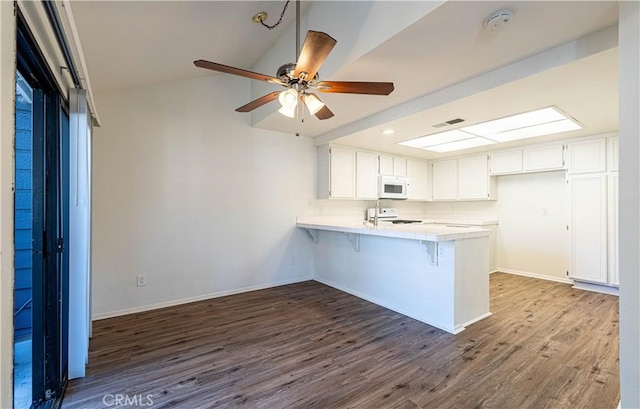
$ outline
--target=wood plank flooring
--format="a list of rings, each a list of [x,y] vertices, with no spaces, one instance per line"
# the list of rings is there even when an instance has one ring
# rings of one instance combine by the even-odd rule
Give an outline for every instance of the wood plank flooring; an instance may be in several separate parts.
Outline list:
[[[62,409],[113,407],[117,393],[153,408],[489,408],[615,408],[619,400],[618,297],[571,289],[569,285],[497,273],[491,275],[491,316],[455,336],[313,281],[103,320],[95,322],[86,378],[70,381]]]

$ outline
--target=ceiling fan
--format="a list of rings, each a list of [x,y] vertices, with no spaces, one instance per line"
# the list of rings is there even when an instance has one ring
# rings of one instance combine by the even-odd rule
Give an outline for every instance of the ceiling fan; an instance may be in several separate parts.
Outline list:
[[[319,80],[318,70],[335,46],[337,41],[326,33],[309,30],[301,50],[299,46],[299,0],[297,0],[296,27],[296,63],[286,63],[279,67],[275,77],[204,60],[197,60],[193,63],[198,67],[281,85],[287,89],[283,91],[278,91],[267,94],[236,109],[237,112],[249,112],[268,103],[278,99],[282,106],[278,112],[294,119],[299,102],[306,105],[311,115],[315,115],[320,121],[334,116],[333,112],[328,108],[312,90],[316,90],[321,93],[335,93],[381,95],[389,95],[394,89],[393,82],[367,82],[323,81]]]

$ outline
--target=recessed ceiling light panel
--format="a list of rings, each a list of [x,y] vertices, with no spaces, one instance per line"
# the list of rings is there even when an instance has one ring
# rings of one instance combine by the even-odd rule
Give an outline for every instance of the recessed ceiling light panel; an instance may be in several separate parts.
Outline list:
[[[483,146],[490,145],[496,143],[496,142],[480,137],[473,138],[447,143],[429,147],[423,149],[435,152],[442,153],[460,150]]]
[[[393,134],[396,132],[392,129],[386,129],[382,131],[382,134],[389,135]]]
[[[460,130],[451,130],[421,137],[419,138],[399,143],[402,145],[413,147],[424,148],[440,144],[458,141],[466,139],[472,138],[476,135],[469,134]]]
[[[573,119],[553,106],[510,116],[452,130],[433,134],[398,143],[405,146],[424,149],[436,152],[447,152],[496,143],[506,142],[582,129],[582,126]]]

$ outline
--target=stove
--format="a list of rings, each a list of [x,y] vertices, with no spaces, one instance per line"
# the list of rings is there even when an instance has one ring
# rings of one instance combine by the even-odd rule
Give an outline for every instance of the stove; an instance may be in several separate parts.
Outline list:
[[[395,224],[409,224],[422,223],[422,220],[399,219],[399,213],[398,209],[394,208],[381,208],[378,213],[378,218],[380,222],[389,222]],[[373,221],[375,216],[376,208],[368,208],[367,211],[367,221]]]

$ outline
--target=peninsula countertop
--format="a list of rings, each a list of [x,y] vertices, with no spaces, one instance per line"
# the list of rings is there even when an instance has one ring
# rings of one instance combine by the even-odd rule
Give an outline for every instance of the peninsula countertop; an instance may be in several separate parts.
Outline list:
[[[460,220],[424,219],[422,223],[406,224],[394,224],[380,220],[378,227],[365,221],[342,218],[321,216],[319,217],[299,217],[297,221],[297,227],[303,228],[356,234],[407,239],[439,242],[479,237],[490,236],[490,230],[479,227],[498,223],[493,221],[479,221],[471,222]]]

